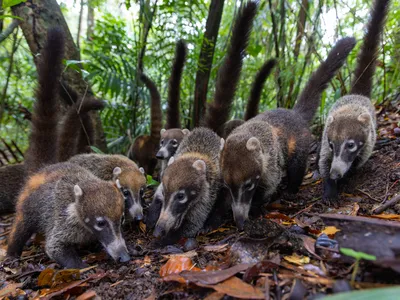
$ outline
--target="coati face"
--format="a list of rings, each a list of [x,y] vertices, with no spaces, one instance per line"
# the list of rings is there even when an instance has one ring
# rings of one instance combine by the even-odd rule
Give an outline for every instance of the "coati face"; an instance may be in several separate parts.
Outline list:
[[[160,148],[156,155],[157,159],[164,160],[169,160],[175,153],[184,136],[190,133],[191,132],[187,129],[177,129],[173,128],[175,129],[167,129],[169,130],[162,129],[161,132]]]
[[[118,187],[122,193],[124,197],[125,201],[125,206],[127,211],[132,218],[137,221],[143,220],[143,197],[146,186],[146,178],[144,174],[145,172],[143,168],[135,169],[128,168],[124,169],[116,167],[113,172],[113,177],[116,182]],[[118,179],[118,181],[115,180]]]
[[[83,226],[94,235],[113,259],[120,262],[126,262],[130,260],[124,239],[121,233],[121,225],[124,221],[124,199],[115,184],[110,182],[89,180],[74,186],[73,190],[75,198],[75,202],[68,207],[68,213],[72,216],[78,217]]]
[[[186,215],[192,208],[208,191],[208,184],[206,178],[206,165],[204,161],[199,159],[193,158],[181,157],[174,162],[174,158],[172,157],[166,170],[162,180],[162,197],[160,197],[162,204],[161,212],[154,231],[154,237],[160,237],[166,235],[171,231],[179,229]]]
[[[332,159],[330,171],[330,178],[333,180],[338,180],[344,177],[351,167],[353,163],[364,146],[368,138],[370,127],[372,121],[370,115],[366,113],[359,115],[357,119],[351,119],[348,117],[328,117],[327,122],[327,137]]]
[[[221,155],[221,166],[224,185],[227,189],[232,201],[232,207],[234,219],[239,230],[243,230],[244,223],[248,218],[252,200],[262,174],[263,168],[262,149],[259,141],[256,137],[245,138],[239,135],[231,135],[227,140]]]

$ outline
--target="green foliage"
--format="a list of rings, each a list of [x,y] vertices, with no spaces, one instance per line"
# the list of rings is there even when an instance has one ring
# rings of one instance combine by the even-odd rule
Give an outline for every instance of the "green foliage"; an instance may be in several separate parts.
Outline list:
[[[153,179],[151,175],[147,175],[146,178],[147,176],[147,185],[150,186],[154,186],[159,185],[159,181],[158,183],[157,181]]]
[[[361,259],[373,261],[376,260],[376,256],[372,255],[362,252],[358,252],[352,249],[348,248],[342,248],[344,247],[340,248],[340,252],[344,254],[345,255],[355,258],[356,260],[360,260]]]
[[[9,7],[14,6],[23,2],[26,2],[26,0],[3,0],[2,8],[4,9]]]
[[[105,153],[101,151],[101,150],[94,146],[90,146],[91,150],[95,153],[99,154],[103,154]]]

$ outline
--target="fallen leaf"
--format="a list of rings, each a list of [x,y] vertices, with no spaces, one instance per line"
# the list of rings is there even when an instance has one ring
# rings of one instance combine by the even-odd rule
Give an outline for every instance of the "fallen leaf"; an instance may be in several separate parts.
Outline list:
[[[191,258],[190,257],[182,256],[176,256],[174,257],[169,259],[166,264],[163,265],[160,269],[159,274],[162,278],[172,274],[178,274],[183,271],[188,270],[192,270],[194,267],[194,265]]]
[[[325,228],[325,229],[321,231],[321,234],[325,234],[331,238],[333,238],[336,233],[340,231],[339,229],[338,229],[334,226],[328,226],[326,227]]]
[[[255,277],[259,276],[260,273],[271,272],[274,270],[278,270],[279,268],[279,264],[277,264],[271,261],[265,260],[254,265],[247,269],[244,275],[243,276],[243,281],[250,283],[254,278]]]
[[[361,207],[357,204],[359,203],[354,203],[353,209],[351,213],[349,214],[355,216],[356,216],[360,208]]]
[[[76,298],[76,300],[88,300],[98,297],[96,292],[92,290],[88,290],[90,291],[87,291]]]
[[[215,285],[210,285],[197,283],[197,285],[204,287],[211,288],[220,293],[226,294],[230,296],[242,299],[265,299],[264,293],[260,289],[242,281],[242,280],[235,276],[234,276],[222,282]]]
[[[78,269],[68,269],[64,270],[56,271],[53,269],[44,269],[40,274],[38,278],[38,285],[41,286],[48,286],[53,287],[60,284],[78,280],[80,279],[80,270]]]
[[[144,234],[146,231],[146,224],[145,223],[141,221],[139,224],[140,231],[141,230]]]
[[[250,265],[248,264],[240,264],[233,267],[227,269],[214,271],[204,272],[181,272],[179,275],[190,282],[194,283],[207,284],[216,284],[225,280],[233,276],[239,272],[246,270]]]
[[[400,221],[400,215],[394,214],[381,214],[377,215],[372,215],[369,217],[374,218],[383,219],[392,220],[396,220]]]
[[[204,235],[206,236],[211,235],[215,233],[221,233],[227,231],[231,230],[229,229],[231,228],[221,227],[217,229],[207,233],[207,234]]]
[[[310,258],[306,256],[300,256],[296,254],[294,254],[290,256],[284,256],[283,258],[287,261],[297,265],[301,265],[308,264],[310,262]]]
[[[16,289],[22,287],[23,284],[21,283],[11,283],[7,285],[7,286],[0,290],[0,297],[4,297],[9,295],[16,291]]]
[[[273,212],[268,214],[264,217],[267,219],[270,219],[277,220],[279,224],[288,225],[294,224],[296,223],[295,220],[286,215],[277,212]]]
[[[318,255],[316,254],[315,249],[315,243],[316,241],[312,238],[308,236],[304,235],[301,235],[301,237],[303,241],[304,248],[311,254],[315,257],[320,260],[322,260],[322,258]]]

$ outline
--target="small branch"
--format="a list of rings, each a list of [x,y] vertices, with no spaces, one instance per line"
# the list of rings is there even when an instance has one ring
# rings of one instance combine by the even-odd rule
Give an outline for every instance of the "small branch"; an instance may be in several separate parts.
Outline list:
[[[5,40],[8,36],[12,34],[15,29],[16,28],[17,28],[20,22],[18,19],[13,19],[12,23],[2,32],[0,34],[0,43]]]
[[[379,202],[380,204],[381,201],[373,197],[368,193],[360,189],[357,189],[357,191],[358,191],[369,197],[370,199],[376,202]]]
[[[400,194],[398,194],[398,195],[394,197],[389,201],[373,210],[372,213],[375,214],[379,214],[386,210],[388,208],[400,202]]]

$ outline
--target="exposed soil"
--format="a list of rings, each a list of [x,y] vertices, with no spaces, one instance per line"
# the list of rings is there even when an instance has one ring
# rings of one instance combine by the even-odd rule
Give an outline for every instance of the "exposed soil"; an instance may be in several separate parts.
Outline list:
[[[374,216],[373,210],[400,192],[400,138],[395,136],[399,114],[394,109],[391,113],[380,112],[378,120],[380,134],[376,149],[369,161],[348,184],[338,203],[327,205],[321,201],[322,190],[321,181],[312,177],[315,166],[316,144],[310,156],[310,170],[305,178],[301,190],[293,200],[285,200],[283,196],[277,195],[276,201],[266,207],[264,217],[250,222],[243,233],[239,233],[231,223],[198,238],[199,247],[194,252],[173,258],[170,254],[182,253],[182,245],[173,246],[163,249],[151,249],[152,235],[146,232],[144,226],[126,225],[125,236],[129,250],[136,255],[126,265],[114,263],[102,250],[83,251],[82,255],[93,268],[80,274],[82,282],[64,275],[50,281],[51,291],[38,284],[38,277],[45,268],[61,269],[46,257],[42,249],[43,241],[30,241],[18,265],[2,266],[0,273],[0,298],[6,295],[20,299],[33,298],[59,291],[58,298],[75,297],[85,292],[79,299],[93,299],[96,294],[103,299],[202,299],[208,296],[212,299],[230,299],[227,295],[238,295],[234,289],[237,284],[247,282],[258,289],[249,294],[261,296],[255,292],[267,293],[274,299],[287,298],[289,294],[296,299],[345,291],[354,288],[369,288],[387,285],[400,284],[400,271],[399,252],[389,252],[388,257],[378,257],[375,263],[363,261],[352,286],[350,282],[353,260],[339,253],[336,243],[343,247],[356,231],[362,233],[363,225],[352,226],[352,221],[337,220],[328,230],[323,218],[318,217],[322,213],[356,216]],[[211,273],[207,279],[226,283],[220,288],[214,288],[200,280],[191,279],[193,274],[179,276],[170,274],[184,270],[194,270],[198,268]],[[7,236],[13,216],[2,217],[0,224],[0,255],[5,254]],[[385,210],[383,218],[391,224],[400,224],[400,200],[399,203]],[[211,270],[221,270],[244,263],[249,265],[225,278],[222,273],[213,274]],[[381,242],[379,248],[386,247],[385,242],[387,230],[380,230],[378,225],[376,231]],[[375,254],[364,247],[362,238],[357,245],[359,251]],[[400,239],[400,231],[394,227],[394,238]],[[329,238],[320,235],[324,229]],[[392,245],[398,242],[390,235]],[[366,241],[371,241],[367,234],[363,234]],[[336,229],[342,230],[334,238]],[[250,269],[257,261],[262,263]],[[165,266],[169,259],[171,266]],[[392,262],[384,264],[385,259]]]

